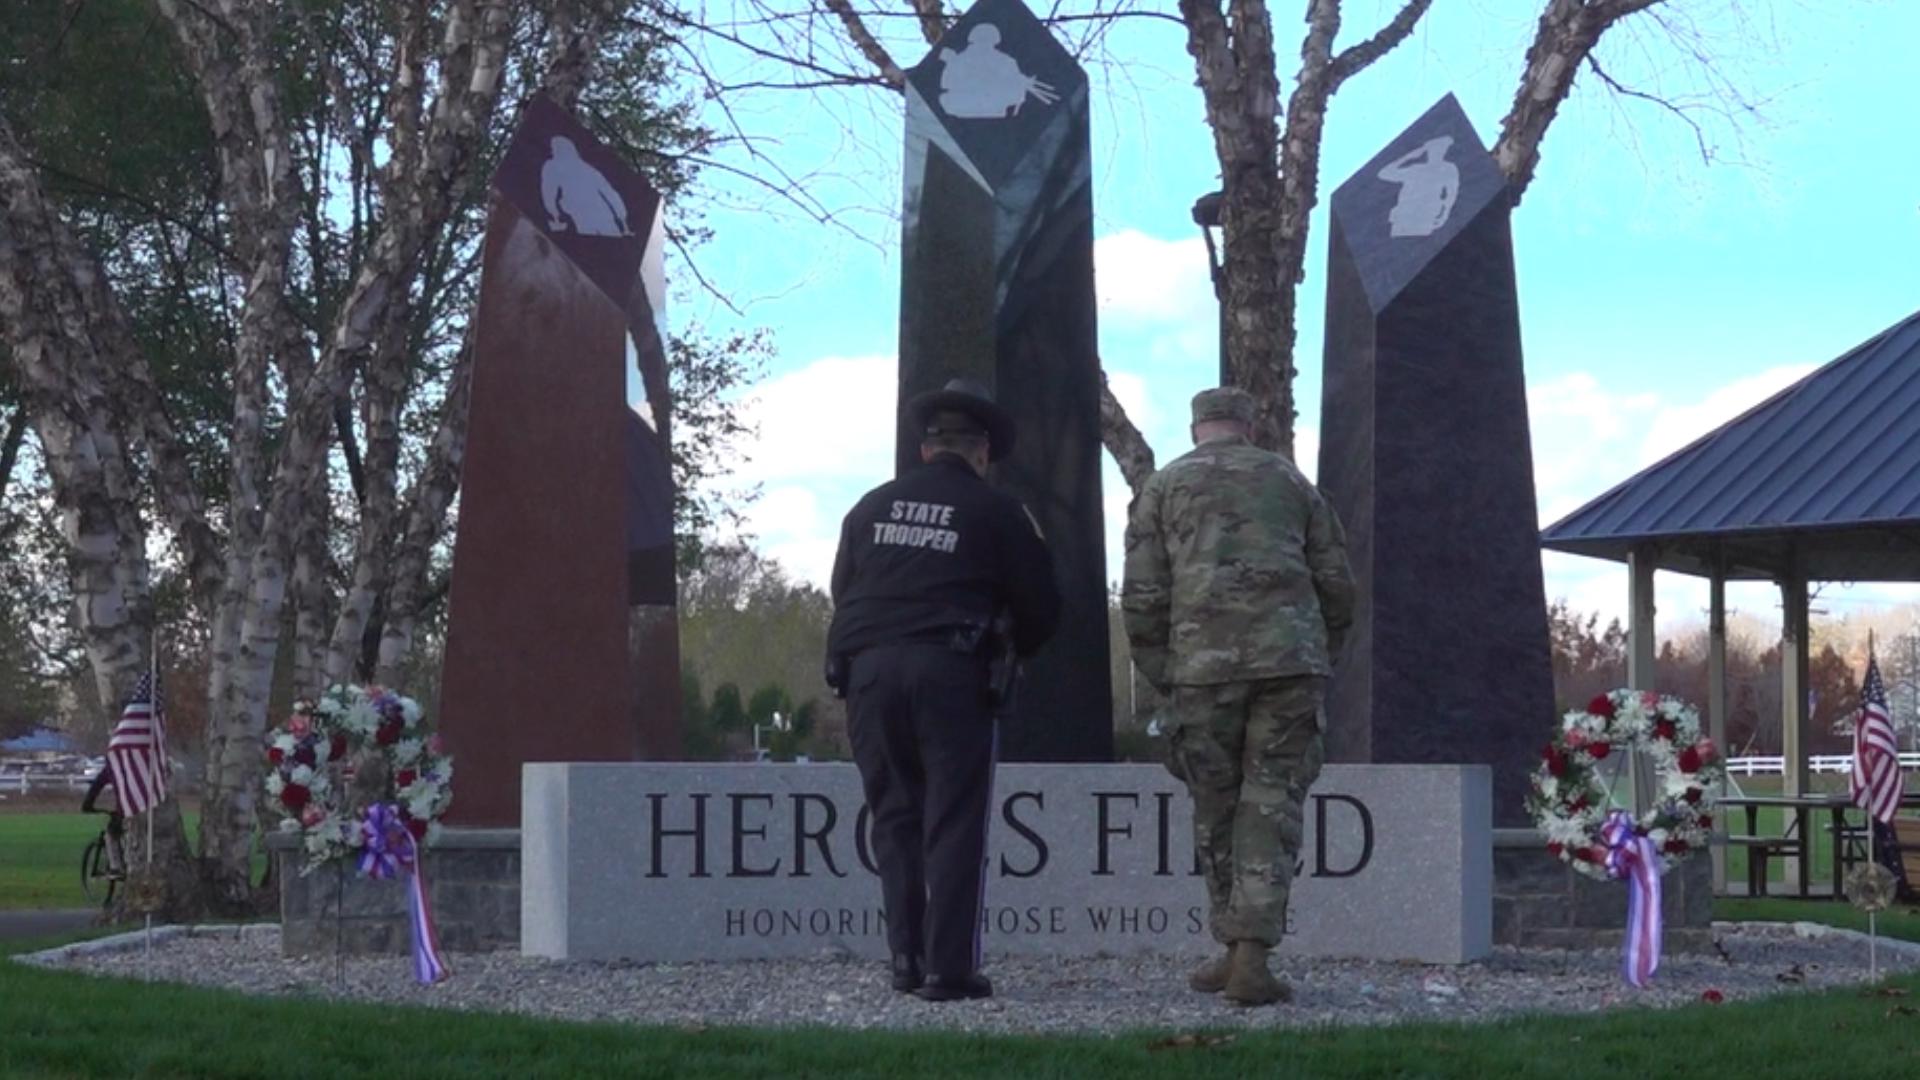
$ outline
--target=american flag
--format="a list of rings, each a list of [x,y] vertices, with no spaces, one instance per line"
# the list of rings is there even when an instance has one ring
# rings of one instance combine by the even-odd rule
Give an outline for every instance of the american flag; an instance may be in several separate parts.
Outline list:
[[[1895,736],[1882,680],[1874,657],[1871,653],[1862,689],[1862,704],[1854,734],[1850,792],[1852,801],[1868,811],[1870,816],[1884,823],[1891,823],[1899,807],[1903,784]]]
[[[161,801],[166,794],[169,766],[166,753],[162,707],[153,675],[149,673],[140,678],[109,741],[106,757],[112,776],[119,808],[124,814],[137,815],[146,812]]]

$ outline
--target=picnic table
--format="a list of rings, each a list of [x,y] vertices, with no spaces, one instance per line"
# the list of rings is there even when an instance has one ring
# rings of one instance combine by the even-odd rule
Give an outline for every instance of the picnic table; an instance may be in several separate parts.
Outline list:
[[[1744,809],[1745,833],[1729,833],[1726,843],[1747,849],[1748,896],[1766,896],[1768,859],[1775,858],[1800,858],[1803,869],[1798,881],[1798,896],[1809,897],[1809,876],[1804,869],[1812,852],[1810,823],[1823,812],[1831,817],[1827,826],[1834,840],[1831,850],[1832,882],[1837,895],[1849,863],[1857,856],[1866,859],[1870,842],[1866,824],[1848,825],[1847,813],[1860,810],[1844,792],[1798,795],[1729,795],[1718,798],[1718,805],[1726,810]],[[1758,823],[1759,810],[1765,806],[1788,810],[1792,820],[1782,836],[1761,835]],[[1920,807],[1920,793],[1906,793],[1901,800],[1902,808]]]

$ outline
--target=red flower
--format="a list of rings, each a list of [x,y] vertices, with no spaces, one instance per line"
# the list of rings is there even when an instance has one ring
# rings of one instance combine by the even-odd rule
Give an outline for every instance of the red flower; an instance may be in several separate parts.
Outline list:
[[[1615,716],[1615,707],[1611,700],[1609,695],[1603,694],[1595,697],[1588,705],[1586,711],[1591,714],[1611,719]]]
[[[284,755],[282,749],[276,746],[270,746],[267,750],[267,757],[270,763],[277,766],[282,762]]]
[[[1717,751],[1715,746],[1710,738],[1702,738],[1695,744],[1694,748],[1702,761],[1710,761],[1715,757]]]
[[[417,777],[416,770],[408,768],[399,770],[395,778],[396,787],[404,788],[412,784]]]
[[[1661,719],[1656,722],[1653,727],[1653,733],[1656,738],[1671,741],[1676,733],[1676,726],[1671,720]]]
[[[1568,806],[1568,810],[1573,813],[1577,813],[1585,810],[1591,805],[1587,796],[1583,794],[1573,800]]]
[[[1664,848],[1665,852],[1671,854],[1678,854],[1683,853],[1689,850],[1689,845],[1685,840],[1674,838],[1666,841]]]
[[[1683,773],[1690,774],[1698,772],[1702,765],[1702,759],[1699,750],[1694,747],[1687,747],[1678,754],[1678,766]]]
[[[378,745],[385,746],[390,746],[398,741],[402,732],[402,725],[396,722],[387,721],[381,723],[376,731],[375,739]]]
[[[1546,766],[1550,775],[1557,778],[1565,776],[1568,765],[1566,757],[1554,748],[1549,747],[1545,759]]]
[[[1724,1002],[1724,996],[1720,990],[1709,988],[1702,993],[1701,1000],[1707,1003],[1718,1004]]]
[[[337,759],[344,757],[347,749],[347,741],[344,733],[336,732],[331,734],[330,745],[330,758]]]
[[[405,819],[405,825],[416,841],[424,840],[428,829],[428,822],[408,816]]]
[[[312,767],[316,764],[316,753],[314,748],[310,743],[297,748],[293,755],[293,759],[296,764]]]
[[[1701,788],[1695,787],[1689,787],[1683,794],[1683,799],[1690,805],[1697,805],[1702,797],[1703,793]]]
[[[1564,845],[1556,841],[1547,843],[1547,849],[1549,853],[1556,857],[1560,857],[1564,850]]]
[[[1610,752],[1610,743],[1603,741],[1595,741],[1587,747],[1588,752],[1597,760],[1606,758]]]
[[[1596,864],[1604,863],[1604,852],[1598,847],[1585,847],[1575,851],[1575,858],[1581,861]]]
[[[283,788],[280,797],[282,804],[288,809],[297,813],[307,804],[310,798],[310,790],[304,785],[293,783],[287,783]]]
[[[1699,827],[1710,829],[1713,823],[1714,819],[1712,815],[1701,815],[1698,820]]]

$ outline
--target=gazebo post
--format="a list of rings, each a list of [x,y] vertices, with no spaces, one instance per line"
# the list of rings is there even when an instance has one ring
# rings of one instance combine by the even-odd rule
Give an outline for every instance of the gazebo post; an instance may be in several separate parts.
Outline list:
[[[1634,547],[1629,555],[1630,585],[1630,608],[1628,682],[1630,688],[1643,691],[1656,691],[1656,613],[1654,577],[1657,554],[1653,544],[1641,544]],[[1628,804],[1636,813],[1643,812],[1651,803],[1653,796],[1651,763],[1643,753],[1635,753],[1626,771]]]
[[[1630,591],[1628,682],[1631,689],[1655,690],[1656,634],[1656,611],[1654,587],[1655,552],[1651,543],[1634,546],[1629,555]]]
[[[1782,714],[1783,793],[1791,798],[1806,794],[1808,783],[1806,748],[1808,724],[1809,652],[1809,608],[1808,583],[1803,561],[1797,549],[1790,548],[1786,575],[1782,583]],[[1798,885],[1804,881],[1809,868],[1805,860],[1791,857],[1783,860],[1788,883]],[[1802,837],[1802,844],[1810,844],[1811,837]]]
[[[1806,739],[1808,729],[1809,647],[1808,619],[1809,611],[1808,583],[1802,562],[1796,552],[1790,556],[1786,577],[1781,583],[1783,612],[1782,661],[1782,714],[1783,794],[1796,797],[1805,794],[1808,786]]]
[[[1715,550],[1710,577],[1708,680],[1708,733],[1719,753],[1725,755],[1727,743],[1727,699],[1726,666],[1727,629],[1726,612],[1726,573],[1724,555]],[[1728,832],[1725,814],[1715,813],[1715,838],[1711,858],[1714,893],[1719,894],[1726,892],[1726,839]],[[1728,793],[1724,773],[1717,794],[1723,797]]]

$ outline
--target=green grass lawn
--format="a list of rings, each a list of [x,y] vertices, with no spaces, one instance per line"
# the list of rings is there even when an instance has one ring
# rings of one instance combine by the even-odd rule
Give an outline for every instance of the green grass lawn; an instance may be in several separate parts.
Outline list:
[[[91,906],[81,888],[80,866],[83,849],[105,826],[106,816],[60,812],[17,812],[0,814],[0,910],[67,909]],[[188,812],[183,819],[190,838],[197,828],[197,813]],[[254,873],[257,878],[265,869],[264,853],[255,857]]]
[[[88,907],[80,882],[80,860],[85,845],[104,828],[105,816],[74,813],[0,813],[0,910]]]
[[[556,1022],[390,1006],[345,1005],[98,979],[0,964],[0,1075],[11,1077],[408,1078],[555,1077],[912,1077],[974,1075],[1002,1078],[1265,1076],[1308,1077],[1509,1077],[1600,1078],[1718,1075],[1743,1077],[1904,1077],[1920,1072],[1920,1020],[1907,1002],[1920,990],[1920,977],[1894,980],[1878,991],[1850,990],[1737,1005],[1698,1005],[1662,1012],[1632,1011],[1593,1017],[1537,1017],[1486,1025],[1426,1024],[1384,1029],[1331,1029],[1237,1036],[1213,1046],[1166,1046],[1164,1034],[1060,1038],[730,1029],[689,1030]]]

